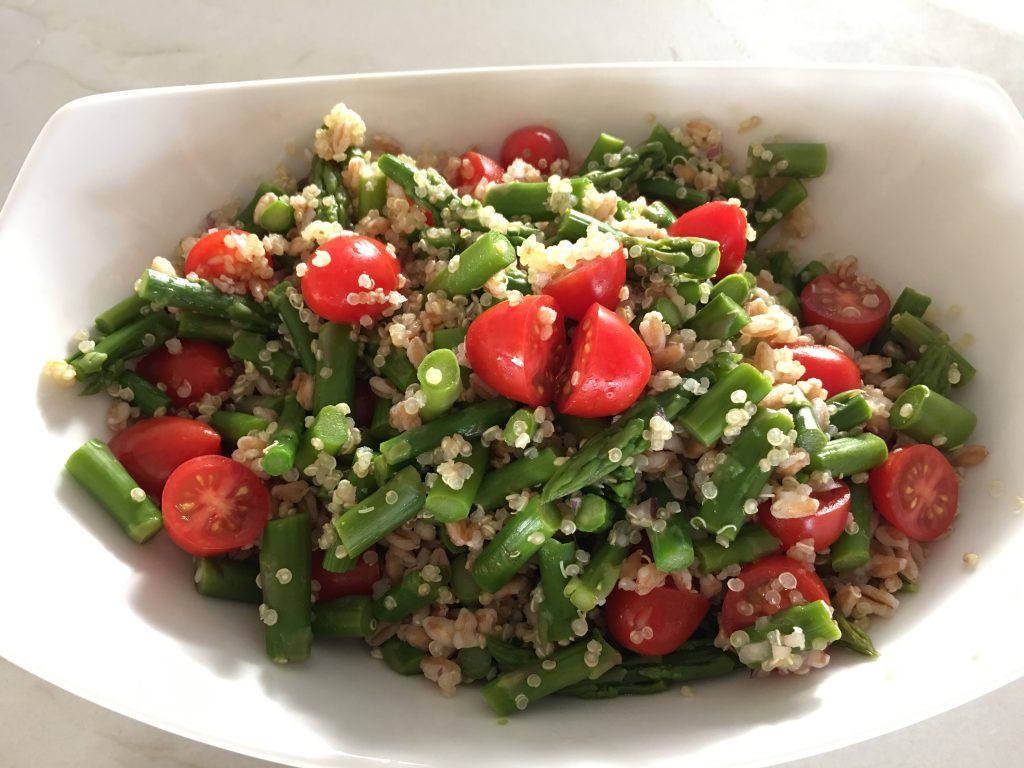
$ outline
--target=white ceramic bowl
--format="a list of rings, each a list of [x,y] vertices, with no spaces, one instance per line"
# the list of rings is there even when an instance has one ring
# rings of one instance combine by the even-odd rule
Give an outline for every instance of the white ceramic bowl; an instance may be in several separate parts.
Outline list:
[[[261,757],[303,765],[371,765],[382,761],[431,766],[555,764],[567,765],[760,765],[835,748],[912,723],[973,698],[1022,675],[1024,660],[1014,642],[1024,630],[1017,554],[1024,543],[1024,525],[1014,515],[1013,495],[1024,494],[1020,446],[1024,409],[1018,390],[1024,369],[1019,347],[1024,247],[1024,123],[1006,95],[993,82],[964,72],[641,65],[473,71],[344,77],[165,89],[89,97],[61,108],[41,133],[0,216],[0,251],[10,269],[3,305],[8,326],[4,399],[10,406],[5,442],[6,498],[0,521],[0,653],[35,674],[111,709],[185,736]],[[308,665],[283,668],[267,662],[253,609],[199,598],[192,590],[190,562],[163,536],[143,548],[131,544],[61,470],[63,459],[90,435],[104,435],[104,402],[77,398],[38,377],[45,360],[66,350],[70,335],[126,292],[153,256],[168,253],[213,207],[246,195],[284,159],[286,144],[306,146],[322,114],[340,99],[359,110],[373,131],[390,133],[412,148],[424,141],[456,149],[476,143],[492,153],[506,131],[525,122],[551,120],[579,156],[600,129],[637,141],[647,133],[650,112],[669,125],[702,115],[719,124],[738,155],[752,139],[776,135],[829,143],[829,173],[810,184],[816,229],[800,248],[801,258],[853,254],[894,293],[907,283],[933,295],[939,308],[963,310],[942,318],[951,335],[974,334],[967,352],[981,372],[964,394],[981,419],[976,438],[993,452],[964,485],[956,534],[933,548],[919,595],[907,598],[893,620],[878,622],[873,634],[883,656],[875,663],[838,651],[830,669],[800,679],[730,679],[697,684],[695,700],[674,694],[600,702],[553,699],[499,726],[474,689],[445,701],[425,680],[400,678],[369,658],[363,647],[319,643]],[[754,113],[764,119],[760,129],[738,138],[734,127]],[[982,557],[974,572],[960,562],[967,550]],[[994,480],[1004,483],[999,499],[987,492]]]

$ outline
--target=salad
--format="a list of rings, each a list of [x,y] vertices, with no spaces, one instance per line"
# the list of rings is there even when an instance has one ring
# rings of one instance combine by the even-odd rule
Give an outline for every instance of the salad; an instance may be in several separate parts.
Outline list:
[[[477,151],[412,159],[389,137],[370,137],[359,114],[339,103],[314,132],[309,173],[298,182],[283,171],[259,186],[246,206],[209,214],[204,230],[146,268],[130,294],[75,336],[76,352],[45,367],[56,381],[110,396],[110,440],[89,440],[65,466],[135,542],[144,543],[163,530],[195,563],[195,587],[204,596],[252,603],[273,662],[302,662],[319,642],[355,637],[399,674],[422,674],[450,695],[464,682],[480,681],[485,700],[503,717],[551,694],[596,698],[656,692],[745,668],[760,674],[801,674],[826,665],[837,647],[874,657],[869,622],[890,615],[917,586],[926,543],[945,535],[955,519],[961,471],[985,458],[985,448],[969,443],[977,417],[952,398],[977,372],[929,316],[930,297],[907,287],[894,300],[850,258],[796,264],[786,245],[810,231],[805,180],[825,173],[826,146],[777,140],[752,143],[743,163],[723,148],[719,129],[700,119],[672,131],[658,123],[638,147],[603,133],[579,163],[556,130],[535,124],[507,136],[497,160]]]

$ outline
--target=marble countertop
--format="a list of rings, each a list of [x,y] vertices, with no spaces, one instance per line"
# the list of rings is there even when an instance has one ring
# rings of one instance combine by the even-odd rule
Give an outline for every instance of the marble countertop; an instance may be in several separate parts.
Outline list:
[[[4,197],[44,120],[66,101],[89,94],[141,87],[282,77],[429,68],[608,61],[743,61],[810,64],[903,64],[963,67],[991,76],[1005,88],[1019,108],[1024,108],[1024,13],[999,0],[973,0],[969,10],[956,0],[869,0],[857,4],[792,0],[772,3],[770,13],[756,12],[765,5],[733,0],[682,2],[647,0],[641,13],[579,0],[520,0],[516,4],[445,1],[390,0],[369,11],[342,3],[196,0],[151,5],[125,0],[86,4],[46,0],[0,0],[0,131],[5,139],[0,156],[0,201]],[[0,660],[0,764],[7,766],[125,766],[233,768],[271,765],[162,732],[85,702]],[[1024,681],[1019,681],[974,702],[904,730],[828,755],[833,768],[869,765],[933,765],[1014,764],[1019,757],[1019,724],[1024,715]],[[379,34],[355,34],[349,20],[360,12],[370,29],[386,19],[391,46]],[[340,19],[337,32],[322,36],[322,19],[327,8]],[[789,768],[811,768],[821,761],[813,758],[788,764]],[[609,46],[607,31],[614,29],[614,46]],[[318,31],[305,29],[313,19]]]

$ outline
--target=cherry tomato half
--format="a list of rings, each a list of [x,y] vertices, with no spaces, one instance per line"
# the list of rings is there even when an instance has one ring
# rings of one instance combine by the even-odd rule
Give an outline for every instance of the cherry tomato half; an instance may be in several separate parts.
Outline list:
[[[596,302],[613,311],[619,304],[619,293],[626,281],[626,261],[623,249],[619,247],[609,255],[582,262],[569,271],[546,285],[541,292],[555,298],[566,316],[577,321],[581,320],[589,308]]]
[[[817,378],[822,382],[822,386],[832,395],[851,390],[859,389],[863,386],[859,369],[856,363],[838,348],[831,346],[809,344],[792,347],[793,359],[801,363],[806,369],[802,379]]]
[[[565,345],[564,319],[553,297],[542,295],[527,295],[514,305],[507,300],[486,310],[471,323],[466,336],[466,355],[471,366],[485,383],[500,394],[531,406],[547,405],[556,394],[556,380],[560,372]]]
[[[239,250],[250,233],[240,229],[227,229],[210,232],[199,239],[186,256],[185,270],[186,274],[194,272],[203,279],[212,280],[222,276],[232,277],[245,272],[247,265],[240,263]],[[266,254],[267,261],[271,262],[271,254]]]
[[[869,483],[873,504],[887,521],[911,538],[920,541],[930,541],[939,537],[949,529],[956,514],[958,505],[958,480],[951,465],[938,449],[928,444],[918,444],[892,451],[884,463],[870,472]]]
[[[111,451],[141,488],[150,495],[159,498],[168,477],[182,463],[198,456],[219,454],[221,449],[221,439],[219,434],[206,424],[192,419],[173,416],[163,416],[142,420],[118,433],[110,440],[109,445]]]
[[[727,590],[720,615],[720,628],[726,636],[752,625],[760,617],[773,615],[779,611],[792,605],[823,600],[830,605],[827,590],[811,566],[782,555],[771,555],[744,567],[738,577],[744,586],[738,591]],[[792,580],[785,578],[782,574],[791,574]],[[786,586],[794,581],[796,586]]]
[[[162,384],[175,407],[183,408],[200,401],[205,394],[219,394],[229,389],[234,381],[232,362],[224,348],[208,341],[182,339],[180,352],[172,353],[165,347],[154,350],[139,360],[135,370],[140,376],[154,384]]]
[[[616,587],[607,598],[603,609],[609,632],[618,644],[641,655],[658,656],[670,653],[678,649],[697,629],[709,610],[709,601],[694,591],[683,591],[672,585],[663,585],[644,595]]]
[[[840,482],[837,488],[813,493],[812,497],[818,500],[819,506],[816,513],[808,516],[796,518],[779,518],[771,513],[771,500],[760,503],[758,515],[761,524],[782,543],[783,548],[787,549],[804,539],[813,539],[815,552],[829,548],[842,535],[849,520],[851,494],[848,486],[844,483]]]
[[[373,548],[361,554],[354,568],[343,573],[336,573],[323,569],[323,551],[315,550],[312,557],[312,578],[320,587],[313,591],[317,602],[324,602],[351,595],[370,595],[374,584],[381,578],[381,564],[379,555]]]
[[[540,125],[531,125],[518,129],[507,136],[500,151],[500,163],[507,168],[519,157],[534,167],[546,172],[556,160],[567,160],[569,155],[565,140],[554,130]]]
[[[504,174],[504,168],[491,158],[475,151],[467,151],[461,156],[459,168],[451,182],[457,188],[459,195],[471,194],[482,180],[495,183],[502,181]]]
[[[247,467],[229,458],[217,454],[190,459],[176,468],[169,477],[163,491],[161,505],[165,527],[170,537],[179,547],[193,555],[203,557],[223,554],[233,549],[253,544],[260,538],[270,511],[270,497],[261,480]]]
[[[331,321],[343,323],[356,323],[364,316],[377,317],[389,306],[390,293],[397,290],[400,266],[397,260],[382,243],[372,238],[354,235],[340,235],[321,245],[307,264],[307,269],[301,280],[301,291],[309,307],[319,315]]]
[[[839,333],[854,347],[861,347],[871,340],[880,330],[891,308],[891,302],[887,293],[872,280],[861,276],[848,280],[835,273],[828,273],[811,280],[801,292],[800,301],[804,322],[808,324],[822,324]]]
[[[558,395],[557,406],[561,413],[588,418],[608,416],[620,413],[634,403],[646,386],[652,372],[652,363],[649,351],[640,337],[623,318],[596,302],[590,307],[577,328],[573,338],[571,359]]]
[[[721,257],[715,277],[719,279],[738,270],[744,258],[747,245],[747,219],[744,209],[724,201],[714,201],[699,206],[682,214],[668,229],[668,234],[673,237],[698,237],[719,242]]]

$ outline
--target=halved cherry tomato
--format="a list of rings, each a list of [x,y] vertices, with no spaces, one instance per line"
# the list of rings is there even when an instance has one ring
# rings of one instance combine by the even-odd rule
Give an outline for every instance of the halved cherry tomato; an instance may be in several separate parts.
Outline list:
[[[958,505],[958,481],[952,466],[939,450],[929,444],[918,444],[892,451],[884,463],[870,472],[869,483],[873,503],[887,521],[911,538],[920,541],[930,541],[939,537],[949,529],[956,514]]]
[[[663,585],[644,595],[616,587],[607,598],[603,609],[609,632],[618,644],[641,655],[658,656],[670,653],[678,649],[697,629],[709,610],[709,601],[698,593],[690,590],[683,591],[672,585]]]
[[[471,323],[466,336],[466,355],[471,366],[485,383],[500,394],[531,406],[547,405],[556,394],[556,380],[560,372],[565,345],[564,318],[553,297],[542,295],[528,295],[515,304],[507,300],[486,310]]]
[[[315,549],[312,558],[312,579],[320,586],[313,591],[317,602],[324,602],[351,595],[370,595],[374,584],[381,578],[381,564],[379,554],[372,548],[361,555],[354,568],[343,573],[336,573],[324,569],[322,564],[323,552]]]
[[[182,339],[180,351],[173,354],[164,347],[157,349],[140,359],[136,367],[136,372],[151,383],[164,385],[166,393],[176,407],[182,408],[197,402],[206,394],[219,394],[230,388],[234,380],[232,372],[232,361],[223,347],[206,341]]]
[[[186,274],[194,272],[201,278],[212,280],[225,275],[231,277],[246,271],[246,266],[238,263],[239,248],[250,233],[240,229],[226,229],[211,232],[200,238],[190,250],[186,258],[185,269]],[[266,254],[267,261],[271,262],[271,254]]]
[[[720,615],[720,628],[726,636],[752,625],[760,617],[773,615],[779,611],[792,605],[822,600],[830,604],[827,590],[811,566],[782,555],[771,555],[744,567],[737,578],[744,586],[738,591],[727,590]],[[795,581],[795,587],[786,587],[779,578],[784,573],[791,574]]]
[[[321,245],[307,264],[307,269],[301,280],[301,291],[309,307],[320,316],[335,322],[356,323],[364,316],[377,317],[389,306],[390,294],[398,288],[400,266],[397,260],[382,243],[372,238],[355,235],[340,235]]]
[[[849,390],[859,389],[863,386],[859,369],[856,363],[838,348],[824,345],[807,344],[792,347],[793,359],[799,361],[805,368],[803,379],[818,378],[823,386],[831,396]]]
[[[190,459],[176,468],[169,477],[163,491],[161,505],[165,528],[173,541],[186,552],[202,557],[223,554],[233,549],[253,544],[260,538],[270,511],[270,497],[262,482],[249,468],[229,458],[217,454]]]
[[[569,155],[565,140],[554,130],[540,125],[531,125],[518,129],[507,136],[501,148],[500,161],[507,169],[517,158],[521,158],[534,167],[544,171],[548,170],[556,160],[567,160]]]
[[[744,209],[724,201],[713,201],[699,206],[682,214],[668,229],[668,234],[673,237],[698,237],[719,242],[721,257],[715,277],[719,279],[738,270],[744,258],[747,245],[747,219]]]
[[[861,347],[871,340],[881,328],[891,308],[890,296],[874,281],[859,275],[851,280],[845,280],[836,273],[828,273],[811,280],[801,292],[800,301],[804,322],[808,324],[822,324],[838,332],[854,347]]]
[[[496,183],[502,180],[504,173],[503,167],[490,157],[474,151],[467,151],[461,156],[459,168],[451,182],[457,189],[460,195],[471,194],[478,184],[483,180]]]
[[[546,285],[541,292],[555,298],[566,316],[577,321],[581,320],[587,311],[595,302],[613,310],[619,305],[619,293],[626,281],[626,261],[623,249],[619,247],[609,255],[582,262],[569,271]]]
[[[611,310],[595,303],[590,307],[577,328],[573,338],[571,359],[558,395],[557,406],[561,413],[588,418],[608,416],[620,413],[634,403],[646,386],[652,372],[652,363],[649,351],[643,341],[624,319]]]
[[[838,486],[832,489],[813,493],[812,497],[818,500],[819,506],[816,513],[805,517],[793,518],[779,518],[771,513],[771,500],[760,503],[758,515],[761,524],[782,543],[783,548],[787,549],[804,539],[813,539],[815,552],[829,548],[842,535],[849,520],[850,502],[851,495],[849,488],[845,483],[839,482]]]
[[[161,416],[142,420],[115,435],[109,442],[109,448],[139,486],[150,495],[159,498],[168,477],[182,463],[198,456],[219,454],[221,449],[221,436],[208,425],[196,420],[174,416]]]

